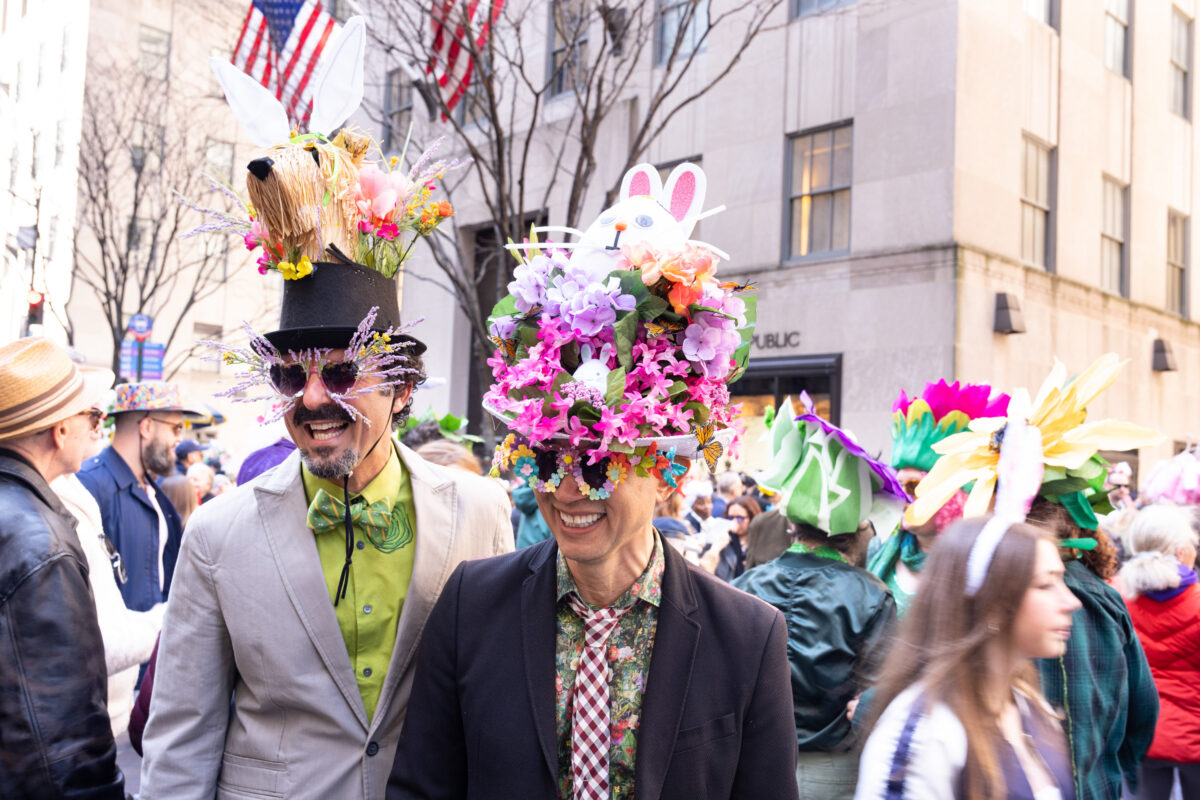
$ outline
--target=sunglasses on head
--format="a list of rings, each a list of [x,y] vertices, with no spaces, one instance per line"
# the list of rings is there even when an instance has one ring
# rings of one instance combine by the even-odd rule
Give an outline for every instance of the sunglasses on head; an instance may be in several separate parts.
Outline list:
[[[295,362],[288,364],[274,364],[269,369],[269,375],[272,385],[282,396],[293,397],[300,394],[306,386],[311,369],[310,364],[303,362]],[[335,362],[327,361],[320,366],[319,375],[326,391],[332,394],[346,394],[353,388],[358,378],[358,365],[353,361],[345,361]]]

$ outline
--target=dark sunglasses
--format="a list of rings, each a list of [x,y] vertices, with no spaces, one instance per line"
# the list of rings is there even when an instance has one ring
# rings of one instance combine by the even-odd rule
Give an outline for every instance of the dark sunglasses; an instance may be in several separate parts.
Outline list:
[[[586,484],[590,487],[597,488],[604,485],[610,461],[608,456],[600,458],[593,464],[588,464],[588,457],[584,454],[568,450],[534,447],[530,447],[534,453],[538,479],[543,482],[548,482],[561,470],[563,475],[572,473],[560,460],[565,453],[572,453],[577,460],[577,466]]]
[[[89,421],[90,430],[94,432],[99,430],[102,423],[107,415],[104,411],[94,408],[90,408],[79,413],[80,416],[87,416]]]
[[[272,385],[281,395],[293,397],[301,393],[307,384],[310,368],[306,363],[273,364],[268,371]],[[358,366],[353,360],[352,361],[326,362],[321,366],[319,374],[327,392],[334,394],[346,394],[353,388],[358,378]]]

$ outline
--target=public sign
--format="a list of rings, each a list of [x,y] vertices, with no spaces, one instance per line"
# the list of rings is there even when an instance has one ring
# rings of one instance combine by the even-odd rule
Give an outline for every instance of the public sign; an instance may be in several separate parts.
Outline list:
[[[119,377],[129,380],[161,380],[163,376],[163,364],[165,347],[162,343],[144,342],[131,339],[126,339],[121,342],[118,370]]]
[[[145,341],[151,334],[153,322],[151,317],[144,314],[138,313],[131,316],[128,327],[129,330],[138,341]]]

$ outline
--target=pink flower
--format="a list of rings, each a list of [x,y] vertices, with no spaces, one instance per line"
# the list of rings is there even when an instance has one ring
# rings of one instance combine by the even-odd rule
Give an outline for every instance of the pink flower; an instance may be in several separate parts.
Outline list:
[[[247,250],[252,251],[258,247],[266,238],[265,232],[259,221],[256,219],[251,221],[250,230],[244,237],[244,242]]]
[[[368,234],[372,232],[372,227],[369,221],[365,220],[360,220],[358,224],[359,231],[364,234]]]
[[[365,218],[389,221],[397,206],[399,197],[393,186],[389,174],[382,171],[374,164],[368,164],[360,169],[358,179],[358,187],[355,201],[360,214]]]
[[[376,231],[376,235],[389,241],[394,240],[399,234],[399,230],[396,223],[387,223],[380,226]]]
[[[582,439],[592,437],[591,430],[577,418],[572,416],[568,418],[568,423],[565,432],[572,447],[577,447]]]

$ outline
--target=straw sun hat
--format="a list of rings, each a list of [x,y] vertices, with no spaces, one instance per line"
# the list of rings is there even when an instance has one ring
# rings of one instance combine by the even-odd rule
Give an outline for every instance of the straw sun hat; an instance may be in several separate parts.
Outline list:
[[[113,381],[113,373],[107,369],[95,368],[79,369],[61,346],[41,338],[23,338],[0,347],[0,443],[46,429],[65,419],[88,409],[101,400]]]

